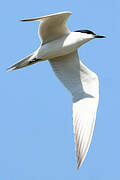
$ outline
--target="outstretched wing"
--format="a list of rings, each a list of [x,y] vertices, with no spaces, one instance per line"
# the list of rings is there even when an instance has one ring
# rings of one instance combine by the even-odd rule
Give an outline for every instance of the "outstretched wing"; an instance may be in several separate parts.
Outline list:
[[[70,92],[72,94],[73,100],[73,119],[74,131],[76,147],[77,163],[77,169],[79,168],[83,161],[85,157],[89,147],[91,140],[94,128],[95,121],[96,117],[96,113],[98,104],[99,94],[99,84],[98,79],[96,74],[88,69],[79,59],[77,51],[68,55],[60,57],[50,60],[49,61],[56,75],[59,79]]]
[[[69,12],[63,12],[59,13],[53,14],[46,16],[30,19],[25,19],[20,21],[41,21],[40,24],[38,32],[40,38],[42,42],[42,44],[43,44],[56,39],[60,37],[69,33],[70,33],[69,29],[67,28],[66,24],[68,17],[73,13]]]

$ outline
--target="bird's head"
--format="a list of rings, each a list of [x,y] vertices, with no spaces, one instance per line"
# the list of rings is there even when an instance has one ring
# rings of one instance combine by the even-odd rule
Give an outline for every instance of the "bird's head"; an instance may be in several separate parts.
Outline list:
[[[98,38],[104,38],[106,37],[102,35],[98,35],[93,32],[89,30],[78,30],[74,32],[79,32],[82,39],[86,41],[86,42],[93,39]]]

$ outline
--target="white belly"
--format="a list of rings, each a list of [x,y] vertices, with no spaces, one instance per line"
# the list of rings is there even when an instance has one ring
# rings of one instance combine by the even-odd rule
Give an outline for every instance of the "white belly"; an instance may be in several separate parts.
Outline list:
[[[83,44],[85,43],[83,39],[83,38],[80,37],[79,33],[73,32],[71,32],[71,33],[60,38],[53,41],[47,43],[41,46],[38,50],[36,57],[38,59],[50,59],[61,56],[68,54],[74,51]]]

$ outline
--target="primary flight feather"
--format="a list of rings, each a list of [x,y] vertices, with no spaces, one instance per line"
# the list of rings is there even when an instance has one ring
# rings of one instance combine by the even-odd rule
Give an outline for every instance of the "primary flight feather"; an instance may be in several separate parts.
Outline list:
[[[89,148],[94,128],[99,97],[99,83],[97,75],[86,67],[79,59],[78,52],[78,48],[85,43],[93,39],[98,38],[103,38],[106,36],[98,35],[89,30],[79,30],[72,32],[67,28],[66,23],[69,16],[73,13],[69,12],[62,12],[54,14],[37,18],[25,19],[20,21],[40,21],[40,25],[38,31],[39,36],[41,41],[41,46],[33,53],[17,63],[8,68],[9,71],[16,70],[33,64],[41,61],[48,60],[50,63],[55,74],[58,78],[68,90],[71,93],[73,101],[73,116],[74,136],[76,146],[77,166],[77,170],[83,162]]]

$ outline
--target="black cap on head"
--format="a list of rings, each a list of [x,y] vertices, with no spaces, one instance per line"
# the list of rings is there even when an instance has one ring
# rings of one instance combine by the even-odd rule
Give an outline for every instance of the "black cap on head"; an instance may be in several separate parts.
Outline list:
[[[83,33],[97,35],[95,33],[89,30],[78,30],[73,32],[79,32]]]
[[[73,32],[79,32],[83,33],[90,34],[94,35],[95,38],[106,38],[106,36],[101,35],[97,35],[93,32],[89,30],[77,30]]]

